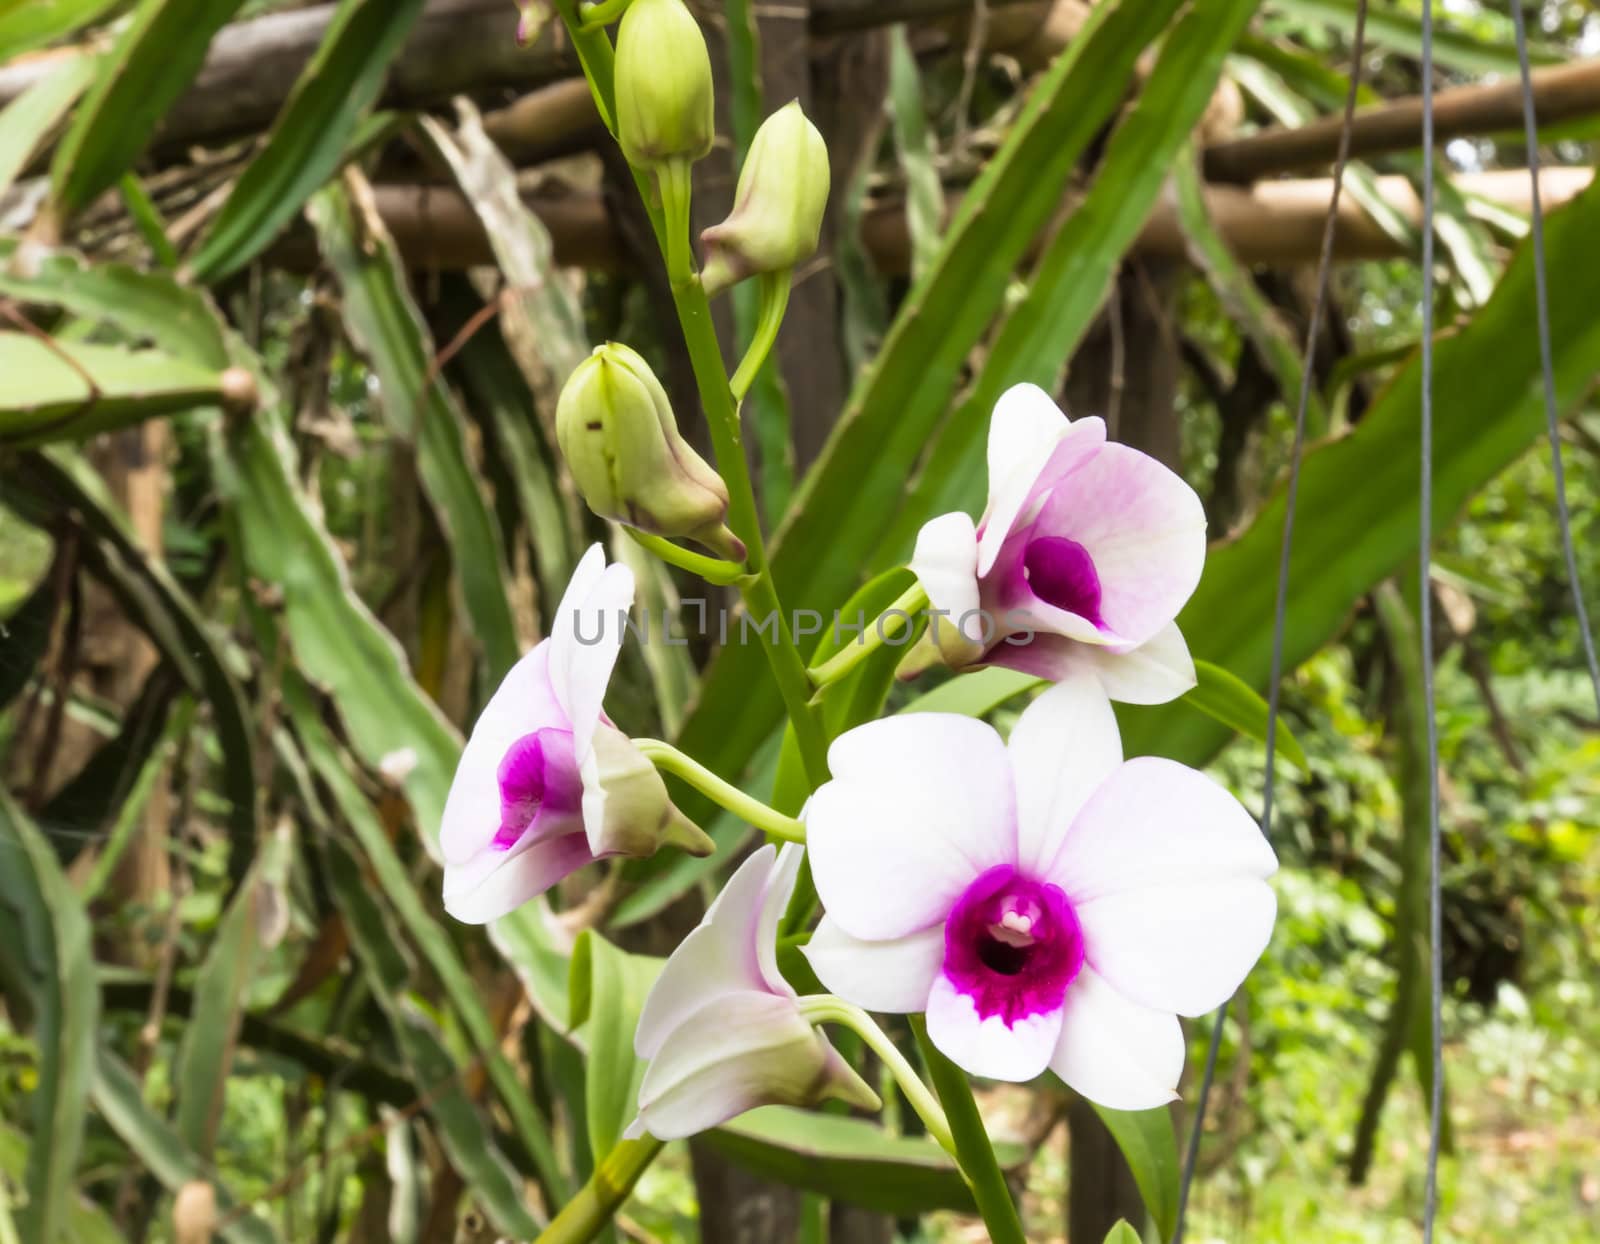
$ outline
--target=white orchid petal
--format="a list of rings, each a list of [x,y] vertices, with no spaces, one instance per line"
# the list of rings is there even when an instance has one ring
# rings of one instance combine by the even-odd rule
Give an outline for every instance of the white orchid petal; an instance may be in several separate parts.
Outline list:
[[[1069,989],[1064,1002],[1064,1019],[1057,1047],[1050,1061],[1051,1068],[1069,1086],[1093,1102],[1116,1110],[1143,1110],[1159,1107],[1175,1099],[1185,1056],[1185,1038],[1177,1016],[1146,1008],[1126,999],[1094,971],[1085,966]]]
[[[499,852],[491,847],[463,865],[446,864],[443,895],[445,910],[454,918],[468,924],[484,924],[507,914],[542,893],[579,868],[592,861],[584,834],[580,831],[523,842],[509,851]]]
[[[938,975],[945,953],[943,926],[937,925],[905,937],[884,941],[866,941],[849,936],[832,917],[825,915],[803,950],[817,976],[829,991],[868,1010],[886,1013],[915,1013],[925,1010],[934,979]]]
[[[761,907],[778,854],[768,844],[757,850],[736,870],[698,927],[683,940],[667,961],[646,998],[634,1035],[635,1052],[642,1058],[654,1058],[670,1035],[710,999],[745,991],[765,992],[766,986],[757,951],[757,939],[761,918]]]
[[[1103,688],[1093,674],[1081,671],[1043,693],[1026,709],[1013,730],[1008,745],[1016,784],[1019,862],[1024,869],[1040,875],[1049,868],[1080,809],[1100,785],[1122,764],[1122,748],[1116,718]]]
[[[977,534],[972,519],[964,513],[953,512],[931,519],[920,529],[909,565],[927,595],[932,611],[936,611],[931,633],[948,663],[958,666],[975,661],[983,650],[984,620],[980,611]]]
[[[1008,1024],[999,1014],[980,1019],[974,1002],[942,974],[935,979],[928,1001],[926,1016],[928,1037],[946,1056],[970,1074],[992,1079],[1020,1082],[1031,1080],[1044,1070],[1056,1048],[1062,1024],[1061,1009],[1030,1015]]]
[[[804,848],[797,844],[787,843],[778,851],[775,862],[771,865],[763,891],[754,939],[759,972],[768,989],[775,993],[795,997],[794,991],[782,974],[776,960],[776,946],[779,927],[795,888],[804,856]],[[772,850],[769,843],[762,851]]]
[[[817,889],[829,914],[852,936],[878,940],[901,937],[939,922],[973,879],[990,867],[1015,861],[1014,799],[1009,762],[999,736],[985,723],[954,714],[926,713],[884,719],[850,730],[833,743],[828,758],[835,778],[816,791],[807,810],[808,845]]]
[[[463,864],[491,843],[501,827],[501,795],[497,772],[508,748],[519,738],[545,728],[568,729],[566,714],[556,697],[549,678],[550,644],[545,641],[526,654],[512,667],[481,713],[464,748],[450,788],[440,826],[440,849],[447,863]]]
[[[566,711],[574,738],[574,752],[580,763],[587,755],[593,733],[600,720],[602,702],[625,636],[624,620],[634,600],[635,584],[632,570],[622,563],[605,567],[603,553],[598,543],[583,558],[550,626],[550,681],[556,695]]]

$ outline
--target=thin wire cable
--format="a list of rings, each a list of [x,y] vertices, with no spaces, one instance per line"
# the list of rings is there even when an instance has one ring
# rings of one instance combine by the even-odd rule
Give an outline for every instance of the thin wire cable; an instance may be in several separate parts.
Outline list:
[[[1433,0],[1423,0],[1421,33],[1422,121],[1422,306],[1418,584],[1423,693],[1427,711],[1427,767],[1429,790],[1429,910],[1431,1066],[1429,1139],[1423,1213],[1423,1243],[1432,1244],[1437,1207],[1438,1170],[1442,1132],[1443,1078],[1442,1022],[1442,951],[1441,845],[1438,724],[1434,692],[1434,658],[1430,572],[1432,536],[1433,369],[1434,357],[1434,211],[1435,149],[1433,85]]]
[[[1295,420],[1295,429],[1286,490],[1286,505],[1275,598],[1266,737],[1264,787],[1260,825],[1263,835],[1271,839],[1275,787],[1276,731],[1279,711],[1288,587],[1297,499],[1316,344],[1321,332],[1323,312],[1328,295],[1342,186],[1350,149],[1352,122],[1360,91],[1368,2],[1358,0],[1352,43],[1351,69],[1334,169],[1331,196],[1321,239],[1315,295],[1309,312]],[[1188,1203],[1196,1169],[1206,1110],[1213,1085],[1221,1038],[1229,1007],[1227,1000],[1216,1012],[1182,1168],[1172,1244],[1182,1244]]]
[[[1578,568],[1567,496],[1553,368],[1547,285],[1547,269],[1539,175],[1539,144],[1526,34],[1526,20],[1521,0],[1510,0],[1521,80],[1525,138],[1531,186],[1531,223],[1535,281],[1538,339],[1546,420],[1554,479],[1558,520],[1575,614],[1597,706],[1600,712],[1600,668]]]

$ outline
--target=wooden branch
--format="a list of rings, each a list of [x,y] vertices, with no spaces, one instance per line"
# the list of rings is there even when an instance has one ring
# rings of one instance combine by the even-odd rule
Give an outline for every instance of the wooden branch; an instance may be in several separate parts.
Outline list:
[[[1330,179],[1263,182],[1253,187],[1207,186],[1207,204],[1221,232],[1242,262],[1291,266],[1316,260],[1331,187]],[[408,264],[421,270],[455,270],[494,262],[483,227],[466,200],[451,186],[388,184],[374,187],[377,206]],[[586,192],[561,194],[544,191],[527,196],[527,201],[551,232],[557,263],[614,271],[626,264],[626,251],[599,195]],[[863,241],[876,266],[886,275],[903,275],[909,270],[910,242],[902,206],[893,203],[869,211],[862,222]],[[1395,257],[1404,253],[1348,195],[1342,197],[1336,236],[1336,257],[1347,260]],[[1482,196],[1521,212],[1530,209],[1529,179],[1524,169],[1461,175],[1453,181],[1463,193]],[[1147,256],[1186,260],[1188,247],[1174,208],[1163,199],[1143,229],[1135,250]],[[1571,199],[1591,184],[1593,171],[1586,168],[1548,168],[1541,171],[1541,194],[1547,211]],[[1380,188],[1392,204],[1414,221],[1420,222],[1421,204],[1406,177],[1380,177]],[[307,235],[288,239],[272,253],[272,262],[294,269],[316,264],[316,250]]]
[[[431,0],[392,67],[382,100],[383,106],[406,108],[435,106],[458,94],[508,88],[525,91],[579,74],[558,21],[549,21],[529,47],[519,47],[515,41],[516,9],[510,0]],[[169,113],[157,138],[157,148],[169,150],[188,144],[214,142],[264,130],[274,120],[299,74],[320,45],[337,5],[327,3],[229,24],[215,37],[196,81]],[[850,33],[899,21],[944,16],[970,9],[976,0],[813,0],[811,29],[814,36]],[[72,51],[60,50],[0,68],[0,108],[56,69]],[[1014,5],[1025,0],[986,0],[991,5]]]
[[[1203,172],[1209,181],[1247,183],[1263,176],[1331,164],[1336,154],[1342,118],[1329,116],[1303,126],[1269,129],[1249,136],[1213,145],[1204,150]],[[1435,132],[1438,140],[1522,129],[1522,102],[1519,82],[1515,78],[1491,84],[1459,87],[1439,92],[1434,99]],[[1536,112],[1541,125],[1600,113],[1600,58],[1540,69],[1532,74]],[[1352,129],[1350,154],[1358,158],[1420,147],[1422,108],[1420,97],[1406,97],[1358,111]]]

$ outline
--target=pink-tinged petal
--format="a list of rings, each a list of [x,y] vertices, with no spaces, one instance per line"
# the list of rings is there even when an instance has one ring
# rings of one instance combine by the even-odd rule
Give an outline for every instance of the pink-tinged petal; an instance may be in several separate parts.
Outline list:
[[[1015,862],[1013,782],[1004,745],[991,727],[974,719],[953,714],[923,713],[879,720],[844,733],[830,748],[829,761],[834,777],[813,795],[807,811],[808,844],[816,887],[827,911],[852,936],[876,941],[902,937],[940,922],[973,879],[991,867]]]
[[[1126,446],[1108,442],[1077,465],[1046,502],[1032,529],[1036,537],[1067,537],[1088,550],[1100,587],[1100,607],[1105,630],[1136,645],[1152,637],[1174,618],[1199,581],[1205,555],[1205,514],[1198,496],[1183,479],[1151,457]]]
[[[978,572],[988,575],[1008,535],[1029,519],[1050,488],[1106,440],[1104,421],[1094,417],[1069,422],[1045,393],[1033,385],[1021,385],[1007,391],[997,404],[991,419],[989,465],[989,500],[980,527]]]
[[[767,1104],[812,1105],[833,1096],[872,1109],[882,1104],[818,1031],[812,1029],[791,1000],[763,992],[727,994],[711,1000],[687,1016],[652,1059],[641,1086],[638,1117],[627,1134],[635,1137],[646,1132],[662,1140],[679,1139],[712,1128],[754,1107]]]
[[[1099,647],[1081,648],[1083,662],[1093,668],[1110,698],[1121,703],[1152,705],[1170,702],[1193,689],[1197,681],[1193,660],[1177,623],[1169,623],[1143,644],[1121,653]]]
[[[635,584],[632,570],[623,564],[605,565],[602,549],[596,543],[582,559],[552,621],[550,629],[550,683],[572,726],[575,752],[580,761],[587,755],[593,732],[600,719],[602,701],[625,636],[625,619],[634,599]]]
[[[1161,885],[1203,884],[1235,878],[1264,879],[1276,871],[1277,861],[1253,817],[1228,790],[1205,774],[1166,758],[1140,757],[1127,761],[1104,781],[1079,812],[1047,872],[1076,905],[1111,894]]]
[[[1008,745],[1016,787],[1019,866],[1040,876],[1050,868],[1080,809],[1123,762],[1122,748],[1116,719],[1105,692],[1093,674],[1080,671],[1040,695],[1025,710],[1013,730]]]
[[[446,912],[463,923],[480,924],[500,918],[548,889],[592,860],[584,834],[580,831],[533,839],[505,852],[490,848],[463,865],[446,864],[443,895]]]
[[[641,1058],[653,1058],[671,1033],[710,999],[740,992],[765,992],[766,984],[757,950],[757,935],[768,884],[778,854],[770,844],[758,849],[737,869],[702,920],[669,957],[646,998],[634,1036],[635,1051]]]
[[[754,939],[759,972],[769,991],[794,998],[796,993],[783,976],[777,964],[776,947],[779,927],[795,888],[805,851],[799,844],[787,843],[778,851],[775,863],[771,865],[763,890]],[[770,851],[773,847],[769,844],[762,851]]]
[[[935,979],[927,1004],[926,1019],[929,1039],[951,1060],[970,1074],[991,1079],[1021,1082],[1033,1079],[1045,1069],[1058,1043],[1063,1017],[1061,1009],[1032,1015],[1009,1024],[998,1014],[981,1020],[974,1002],[942,974]]]
[[[498,772],[507,752],[518,739],[544,728],[567,729],[566,715],[555,695],[549,679],[550,644],[544,641],[522,657],[508,673],[480,715],[463,750],[448,796],[440,827],[440,847],[446,863],[465,863],[491,842],[501,828],[501,794]]]
[[[1092,970],[1083,970],[1069,989],[1064,1004],[1064,1021],[1050,1067],[1070,1087],[1097,1104],[1116,1110],[1146,1110],[1174,1101],[1185,1055],[1185,1039],[1177,1016],[1145,1008],[1125,998]]]
[[[1232,996],[1270,941],[1276,910],[1275,894],[1265,881],[1248,876],[1225,879],[1155,885],[1108,895],[1079,905],[1076,909],[1084,934],[1088,962],[1120,992],[1146,1006],[1191,1017],[1207,1013]]]
[[[944,929],[940,924],[902,938],[884,941],[865,941],[852,937],[826,914],[802,951],[828,991],[869,1010],[886,1013],[919,1013],[926,1009],[933,980],[938,976],[945,952]]]
[[[931,609],[938,611],[931,633],[947,663],[958,666],[970,663],[981,655],[984,635],[977,572],[977,538],[972,519],[964,513],[952,512],[928,521],[921,529],[909,564],[929,598]]]

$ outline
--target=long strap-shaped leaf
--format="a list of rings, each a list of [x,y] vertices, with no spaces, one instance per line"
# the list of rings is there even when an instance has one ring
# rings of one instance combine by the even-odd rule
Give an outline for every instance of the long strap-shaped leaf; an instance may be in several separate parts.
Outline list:
[[[92,22],[114,6],[118,0],[8,0],[0,9],[0,65],[27,52],[54,42]]]
[[[114,46],[103,59],[98,80],[78,110],[52,161],[52,207],[59,218],[66,220],[115,183],[145,149],[171,104],[186,90],[200,68],[213,35],[235,12],[242,0],[143,0]]]
[[[464,433],[466,419],[449,387],[439,378],[431,340],[410,295],[396,251],[373,211],[365,211],[345,186],[333,185],[316,195],[309,210],[324,251],[341,284],[343,318],[357,346],[365,352],[380,380],[383,415],[392,431],[415,446],[421,480],[449,543],[476,638],[481,642],[492,682],[497,682],[517,660],[521,650],[506,588],[505,558],[500,533],[468,456]],[[349,181],[360,195],[366,185],[351,175]]]
[[[40,1072],[33,1094],[31,1140],[26,1179],[28,1196],[18,1218],[23,1240],[53,1241],[64,1231],[75,1190],[76,1167],[81,1148],[99,1000],[90,948],[88,918],[49,845],[5,790],[0,786],[0,959],[6,960],[5,979],[24,983],[32,1009]]]
[[[422,10],[425,0],[343,0],[333,17],[317,53],[301,73],[265,145],[239,179],[189,264],[199,281],[216,281],[238,270],[262,252],[324,182],[338,169],[363,114],[375,103],[382,88],[389,63],[399,52]]]

